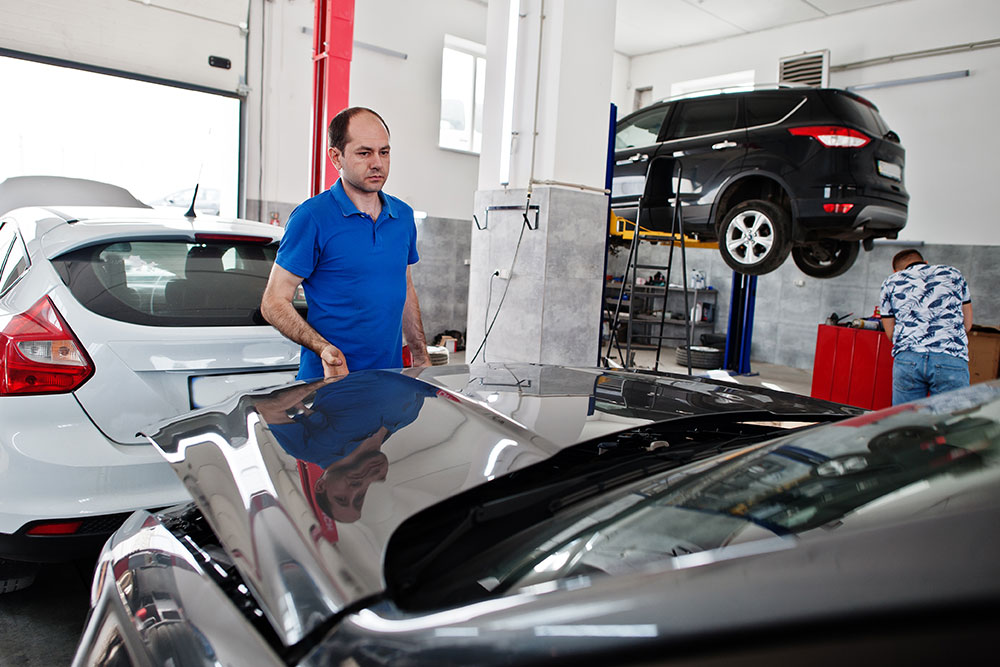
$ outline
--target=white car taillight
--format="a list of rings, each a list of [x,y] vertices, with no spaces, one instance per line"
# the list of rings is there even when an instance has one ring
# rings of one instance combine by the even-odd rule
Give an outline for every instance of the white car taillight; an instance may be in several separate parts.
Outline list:
[[[70,392],[82,385],[94,372],[93,363],[62,318],[48,297],[43,297],[27,311],[12,318],[0,333],[0,360],[2,367],[0,378],[0,395],[28,395]]]
[[[868,136],[856,130],[850,128],[837,126],[807,126],[791,128],[787,131],[793,135],[812,137],[827,147],[842,148],[860,148],[868,144],[871,140]]]

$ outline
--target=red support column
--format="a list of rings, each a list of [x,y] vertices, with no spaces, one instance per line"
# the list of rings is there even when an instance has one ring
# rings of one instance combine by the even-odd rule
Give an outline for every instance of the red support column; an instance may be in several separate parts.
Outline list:
[[[311,193],[315,195],[332,185],[337,179],[336,171],[327,168],[329,163],[326,153],[326,129],[331,118],[348,105],[353,39],[354,0],[315,0],[314,37],[313,57],[314,72]]]

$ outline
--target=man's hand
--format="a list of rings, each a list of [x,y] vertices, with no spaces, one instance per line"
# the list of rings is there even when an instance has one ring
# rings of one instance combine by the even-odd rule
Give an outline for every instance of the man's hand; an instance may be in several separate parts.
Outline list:
[[[329,378],[347,375],[349,371],[346,360],[341,350],[332,344],[327,344],[322,350],[319,356],[322,363],[324,374],[324,378]]]
[[[412,367],[428,367],[432,366],[426,347],[415,349],[411,348],[412,360]]]

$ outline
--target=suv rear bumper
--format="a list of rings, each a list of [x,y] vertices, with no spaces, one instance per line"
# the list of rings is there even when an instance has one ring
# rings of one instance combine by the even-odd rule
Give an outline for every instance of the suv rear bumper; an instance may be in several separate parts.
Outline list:
[[[798,200],[800,232],[807,238],[820,232],[823,236],[852,240],[859,240],[871,237],[895,237],[906,224],[908,208],[906,204],[902,204],[883,199],[867,198],[852,198],[855,207],[848,213],[828,213],[823,210],[823,205],[833,203],[828,199]]]

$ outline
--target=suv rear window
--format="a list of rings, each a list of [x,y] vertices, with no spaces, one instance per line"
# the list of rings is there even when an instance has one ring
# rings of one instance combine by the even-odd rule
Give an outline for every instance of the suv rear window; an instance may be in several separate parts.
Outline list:
[[[237,242],[194,243],[190,242],[144,240],[99,245],[77,250],[53,260],[53,264],[77,300],[92,312],[120,321],[152,326],[223,326],[268,325],[259,312],[260,301],[277,251],[277,245]],[[295,305],[305,308],[303,300]]]
[[[827,101],[835,115],[839,116],[849,123],[853,124],[875,137],[883,137],[889,132],[889,128],[874,106],[850,95],[838,92],[832,91],[827,97]]]
[[[804,95],[790,95],[777,93],[773,94],[765,93],[757,93],[746,96],[746,105],[747,125],[751,127],[780,122],[804,100]]]

